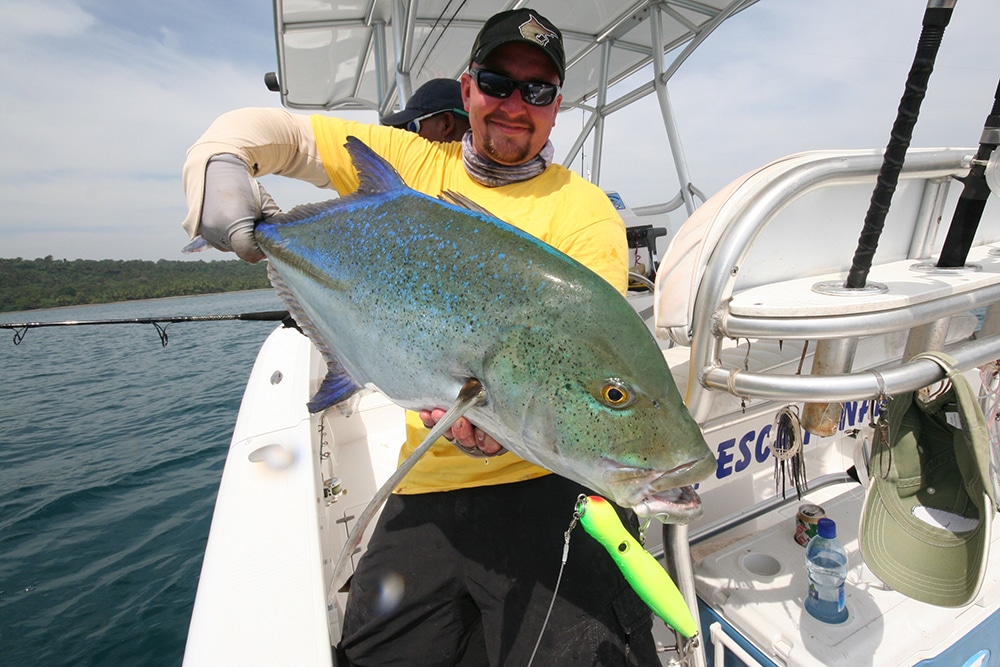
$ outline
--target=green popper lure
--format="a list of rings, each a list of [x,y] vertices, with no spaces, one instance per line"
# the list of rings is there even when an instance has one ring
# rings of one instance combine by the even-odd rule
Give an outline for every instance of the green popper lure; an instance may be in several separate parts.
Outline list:
[[[664,569],[625,528],[611,504],[600,496],[587,496],[580,501],[576,508],[585,531],[605,547],[623,574],[627,582],[656,615],[686,638],[694,636],[697,631],[697,624],[678,588]]]

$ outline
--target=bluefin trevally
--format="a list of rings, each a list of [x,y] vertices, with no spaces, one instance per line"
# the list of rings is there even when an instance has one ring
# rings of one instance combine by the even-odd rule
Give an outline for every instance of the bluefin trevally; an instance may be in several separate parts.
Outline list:
[[[254,235],[268,259],[273,283],[301,327],[327,359],[330,371],[309,407],[315,411],[348,398],[362,386],[372,386],[403,407],[414,410],[451,406],[469,378],[479,379],[486,391],[486,401],[465,415],[512,452],[551,471],[574,480],[645,516],[665,514],[669,521],[684,522],[700,514],[700,501],[690,485],[707,477],[716,464],[698,426],[685,408],[657,342],[627,300],[601,276],[549,245],[494,217],[421,194],[406,186],[394,169],[356,137],[346,143],[361,183],[356,193],[324,203],[303,206],[258,223]]]

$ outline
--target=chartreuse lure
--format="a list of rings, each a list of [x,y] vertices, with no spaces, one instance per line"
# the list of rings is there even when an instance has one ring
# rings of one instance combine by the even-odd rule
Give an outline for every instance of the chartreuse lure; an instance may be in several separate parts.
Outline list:
[[[606,548],[630,585],[644,602],[666,623],[686,638],[692,637],[697,631],[697,624],[678,588],[667,573],[651,554],[647,552],[625,528],[611,504],[600,496],[587,496],[577,506],[577,512],[580,516],[579,520],[586,532]]]

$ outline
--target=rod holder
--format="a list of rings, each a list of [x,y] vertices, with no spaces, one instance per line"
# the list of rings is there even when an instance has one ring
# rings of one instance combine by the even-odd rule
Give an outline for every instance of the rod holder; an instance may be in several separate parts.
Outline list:
[[[828,375],[845,374],[851,371],[857,348],[857,337],[832,340],[822,340],[818,342],[813,360],[812,375]],[[802,428],[814,435],[825,437],[834,435],[838,431],[843,409],[843,403],[806,403],[803,407],[801,422]]]
[[[903,357],[903,362],[908,361],[918,354],[928,351],[940,351],[944,349],[950,325],[951,318],[947,317],[915,327],[910,330],[904,350]]]
[[[978,334],[978,338],[988,338],[1000,333],[1000,303],[994,303],[987,307]]]

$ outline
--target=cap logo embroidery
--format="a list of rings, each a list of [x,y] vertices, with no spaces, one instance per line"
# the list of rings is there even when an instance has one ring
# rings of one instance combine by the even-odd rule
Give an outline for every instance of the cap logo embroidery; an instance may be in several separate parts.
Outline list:
[[[549,40],[558,39],[556,34],[542,25],[533,15],[529,15],[530,19],[519,26],[520,34],[526,39],[537,42],[544,47],[548,46]]]

